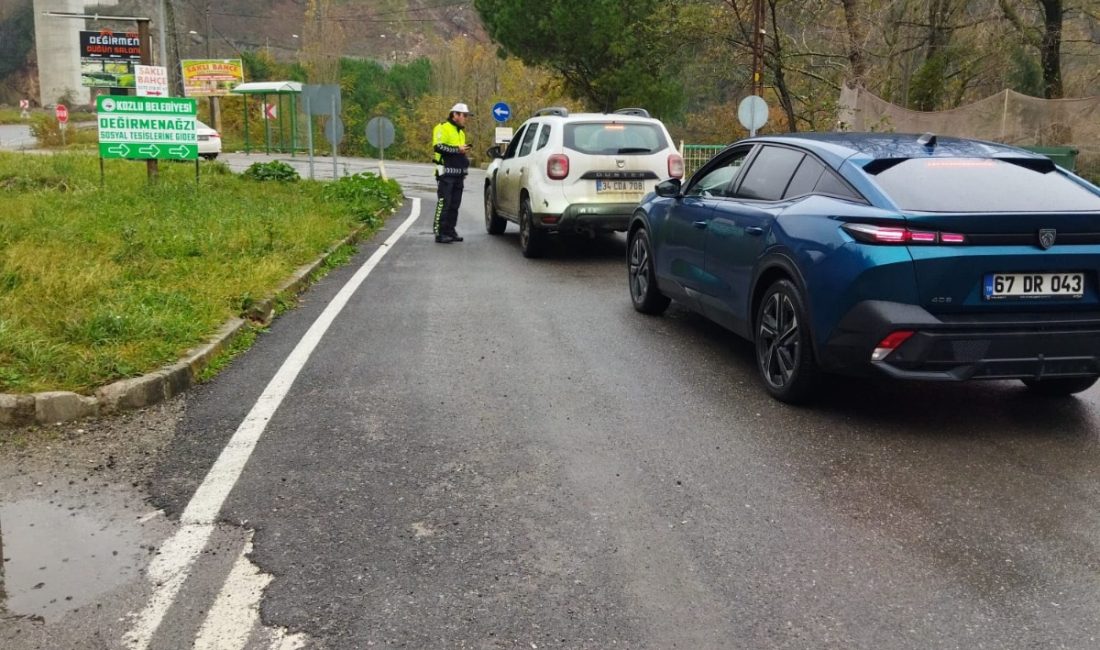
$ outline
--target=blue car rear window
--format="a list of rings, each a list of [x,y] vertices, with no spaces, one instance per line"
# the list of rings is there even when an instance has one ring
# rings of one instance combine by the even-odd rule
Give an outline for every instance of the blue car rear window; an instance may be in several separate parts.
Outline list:
[[[904,160],[875,174],[871,177],[901,209],[909,211],[936,212],[1033,212],[1100,211],[1100,196],[1075,183],[1058,171],[1044,172],[1003,160],[970,158],[921,158]]]

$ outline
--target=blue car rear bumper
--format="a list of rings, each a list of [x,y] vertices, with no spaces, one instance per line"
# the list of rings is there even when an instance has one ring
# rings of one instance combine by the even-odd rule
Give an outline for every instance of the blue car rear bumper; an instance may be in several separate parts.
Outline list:
[[[858,304],[843,317],[831,337],[818,351],[821,363],[826,369],[847,374],[864,375],[880,372],[895,378],[942,381],[960,381],[974,379],[1033,379],[1100,376],[1100,312],[1003,314],[933,315],[919,306],[881,301],[866,301]],[[881,361],[872,363],[871,357],[876,345],[890,333],[909,329],[915,334]]]

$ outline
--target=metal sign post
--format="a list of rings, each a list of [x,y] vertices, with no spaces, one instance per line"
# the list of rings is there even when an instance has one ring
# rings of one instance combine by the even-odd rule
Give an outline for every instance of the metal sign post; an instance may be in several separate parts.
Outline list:
[[[379,168],[380,174],[383,179],[387,179],[384,166],[384,150],[393,144],[395,137],[395,129],[392,121],[385,117],[374,117],[368,123],[366,129],[366,134],[367,140],[370,145],[378,148],[380,157]]]
[[[332,144],[334,156],[334,179],[336,174],[338,146],[343,137],[343,125],[340,120],[339,115],[342,109],[342,102],[339,84],[307,84],[302,86],[301,93],[304,100],[304,111],[307,117],[308,130],[307,135],[307,145],[310,151],[311,165],[311,178],[314,178],[312,159],[316,156],[314,141],[314,117],[319,117],[325,121],[323,133],[325,138]]]
[[[264,93],[261,97],[261,106],[263,113],[263,117],[265,128],[265,155],[270,155],[271,141],[271,135],[270,116],[268,104],[268,95]]]
[[[63,148],[66,144],[66,132],[68,120],[69,119],[67,106],[58,103],[55,108],[55,116],[58,122],[61,141]]]
[[[339,130],[337,122],[338,118],[337,109],[337,101],[334,95],[331,102],[332,112],[332,129],[333,137],[329,138],[332,144],[333,160],[333,180],[337,180],[338,168],[338,147],[340,139]]]
[[[304,98],[305,104],[304,106],[307,119],[307,141],[309,164],[309,176],[311,180],[315,180],[314,155],[313,130],[313,119],[310,107],[310,97],[307,93]]]

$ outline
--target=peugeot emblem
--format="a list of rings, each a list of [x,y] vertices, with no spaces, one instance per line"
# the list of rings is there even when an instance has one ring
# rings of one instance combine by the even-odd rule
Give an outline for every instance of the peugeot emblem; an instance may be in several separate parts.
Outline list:
[[[624,160],[616,160],[617,167],[621,169],[625,167],[626,161]]]
[[[1054,229],[1040,229],[1039,234],[1039,245],[1044,250],[1050,249],[1055,244],[1057,236],[1057,231]]]

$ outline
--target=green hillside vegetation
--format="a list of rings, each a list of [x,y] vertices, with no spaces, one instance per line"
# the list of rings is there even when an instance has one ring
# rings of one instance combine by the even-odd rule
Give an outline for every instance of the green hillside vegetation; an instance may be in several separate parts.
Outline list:
[[[208,31],[204,2],[172,2],[180,56],[245,57],[250,80],[293,79],[315,83],[342,83],[345,99],[346,153],[367,153],[362,126],[371,117],[384,114],[398,124],[398,140],[389,155],[422,160],[426,132],[454,101],[466,101],[480,112],[470,129],[479,147],[490,142],[494,125],[486,113],[494,101],[509,101],[518,119],[536,107],[564,103],[572,109],[607,110],[641,104],[666,121],[677,140],[701,143],[726,143],[746,134],[736,122],[736,105],[752,88],[752,4],[745,1],[655,0],[576,2],[572,0],[228,0],[210,4]],[[762,91],[773,111],[763,132],[833,129],[841,85],[856,82],[885,99],[916,110],[948,110],[1007,89],[1054,98],[1096,95],[1100,86],[1100,17],[1094,0],[806,0],[798,2],[765,1]],[[30,0],[9,0],[0,13],[0,73],[25,68]],[[227,102],[228,143],[241,141],[239,107]],[[151,11],[154,0],[127,0],[113,10]],[[249,125],[262,133],[258,112]]]

